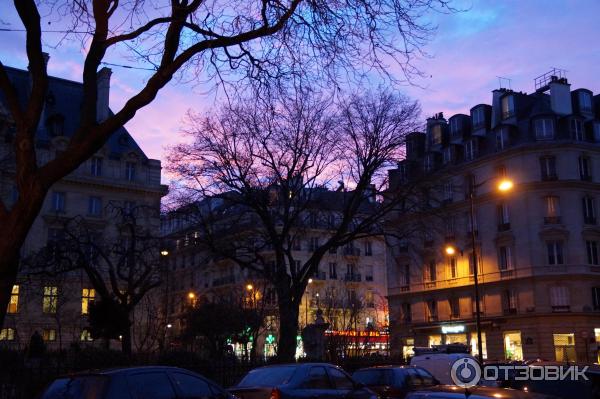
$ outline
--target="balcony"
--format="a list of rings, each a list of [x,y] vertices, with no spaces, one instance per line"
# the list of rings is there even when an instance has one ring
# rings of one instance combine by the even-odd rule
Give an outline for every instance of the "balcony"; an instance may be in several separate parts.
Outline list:
[[[360,274],[351,273],[347,273],[344,277],[344,281],[349,282],[361,282],[362,279]]]

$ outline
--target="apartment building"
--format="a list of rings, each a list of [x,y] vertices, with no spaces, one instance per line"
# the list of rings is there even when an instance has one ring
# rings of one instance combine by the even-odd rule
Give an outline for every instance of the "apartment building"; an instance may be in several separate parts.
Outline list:
[[[493,91],[491,104],[477,104],[466,114],[458,114],[446,119],[441,113],[428,119],[426,133],[413,133],[408,140],[406,158],[389,174],[394,184],[400,185],[426,178],[437,182],[435,214],[408,215],[400,213],[390,223],[391,228],[415,217],[430,218],[432,227],[423,234],[392,246],[388,258],[388,290],[390,309],[391,346],[394,353],[409,356],[414,348],[449,343],[465,343],[477,354],[476,313],[474,295],[474,268],[478,270],[483,357],[489,360],[518,360],[538,358],[561,361],[598,361],[598,343],[600,339],[600,232],[598,215],[600,195],[600,96],[584,88],[573,90],[563,71],[554,70],[535,79],[535,92],[528,94],[503,88]],[[513,189],[503,192],[497,190],[497,182],[506,178],[513,182]],[[473,258],[472,231],[475,235],[476,262]],[[473,196],[473,223],[470,216],[471,192]],[[445,249],[448,245],[455,249],[448,254]]]
[[[149,159],[126,129],[120,127],[98,152],[73,172],[52,186],[22,248],[22,256],[27,256],[62,236],[63,221],[79,215],[95,227],[99,234],[110,231],[109,224],[115,222],[109,218],[107,207],[111,204],[125,208],[143,206],[155,209],[158,216],[161,197],[166,194],[167,187],[161,184],[161,164],[159,160]],[[0,345],[15,348],[24,348],[35,330],[42,335],[49,349],[67,348],[71,343],[94,344],[88,329],[88,304],[96,298],[96,293],[83,271],[75,271],[63,276],[35,276],[21,275],[14,287],[6,319],[0,331]],[[37,132],[36,141],[37,160],[41,163],[45,163],[67,147],[70,136],[78,125],[79,113],[83,92],[81,83],[49,76],[49,85],[42,120]],[[13,146],[14,126],[0,95],[0,195],[5,204],[11,206],[17,199],[17,192],[14,180],[14,159]],[[106,118],[109,114],[110,69],[104,67],[99,73],[98,119]],[[28,71],[6,67],[10,79],[21,97],[25,99],[30,88],[30,80]],[[144,221],[153,227],[159,233],[159,216],[152,220]]]
[[[300,329],[315,321],[317,310],[322,310],[325,321],[331,325],[326,335],[344,339],[350,350],[359,349],[363,352],[388,352],[388,311],[386,293],[386,248],[382,236],[357,240],[342,247],[329,250],[310,280],[300,306],[299,321]],[[242,268],[226,257],[213,254],[197,239],[202,233],[191,219],[177,210],[163,217],[162,232],[170,249],[164,252],[166,280],[170,281],[167,290],[167,318],[171,327],[169,331],[171,343],[175,345],[184,328],[185,313],[192,306],[196,306],[204,301],[216,300],[225,296],[245,299],[262,310],[265,318],[263,328],[256,342],[256,352],[259,356],[270,357],[276,354],[278,327],[277,294],[274,288],[258,273],[247,268]],[[297,269],[307,261],[317,247],[323,243],[333,232],[316,221],[293,232],[292,252],[295,264],[288,267]],[[267,244],[259,253],[267,259],[275,255]],[[297,357],[303,356],[302,341],[299,330]],[[231,342],[238,356],[242,354],[242,345]]]

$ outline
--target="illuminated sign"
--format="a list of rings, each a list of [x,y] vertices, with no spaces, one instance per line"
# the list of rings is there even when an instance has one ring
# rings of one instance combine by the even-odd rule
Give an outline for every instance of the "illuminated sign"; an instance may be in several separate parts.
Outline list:
[[[446,326],[442,326],[441,329],[442,333],[445,334],[462,333],[466,330],[464,325],[448,325]]]

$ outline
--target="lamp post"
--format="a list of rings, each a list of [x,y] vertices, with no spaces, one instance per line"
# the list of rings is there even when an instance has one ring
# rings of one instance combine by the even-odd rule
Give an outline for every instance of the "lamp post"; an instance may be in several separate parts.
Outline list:
[[[481,327],[480,301],[479,284],[479,273],[477,261],[476,239],[475,224],[475,190],[492,179],[489,179],[477,184],[473,182],[469,191],[470,212],[471,246],[472,247],[471,260],[473,266],[474,288],[476,319],[476,326],[478,357],[480,364],[483,364],[483,351]],[[501,192],[509,192],[514,186],[513,182],[510,179],[504,178],[498,182],[497,189]],[[452,246],[447,246],[445,249],[446,254],[450,256],[454,255],[457,249]]]
[[[308,292],[306,292],[305,307],[305,326],[308,326],[308,308],[309,296]],[[310,278],[308,280],[308,285],[312,284],[313,280],[314,279]]]

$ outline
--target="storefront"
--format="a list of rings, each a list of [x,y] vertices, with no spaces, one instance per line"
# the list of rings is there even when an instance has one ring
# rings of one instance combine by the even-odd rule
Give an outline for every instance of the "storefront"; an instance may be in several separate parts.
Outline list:
[[[513,361],[523,361],[523,349],[521,335],[521,331],[508,331],[503,334],[504,341],[504,345],[505,359]]]
[[[436,345],[451,344],[461,344],[470,347],[471,353],[474,357],[478,354],[477,335],[475,329],[463,324],[452,324],[448,325],[443,325],[439,327],[439,333],[428,334],[428,346],[431,347]],[[487,359],[487,354],[486,335],[483,331],[481,334],[482,338],[483,359]]]
[[[555,354],[555,360],[559,362],[570,362],[577,361],[575,343],[575,333],[561,333],[559,334],[553,334],[553,338]]]

